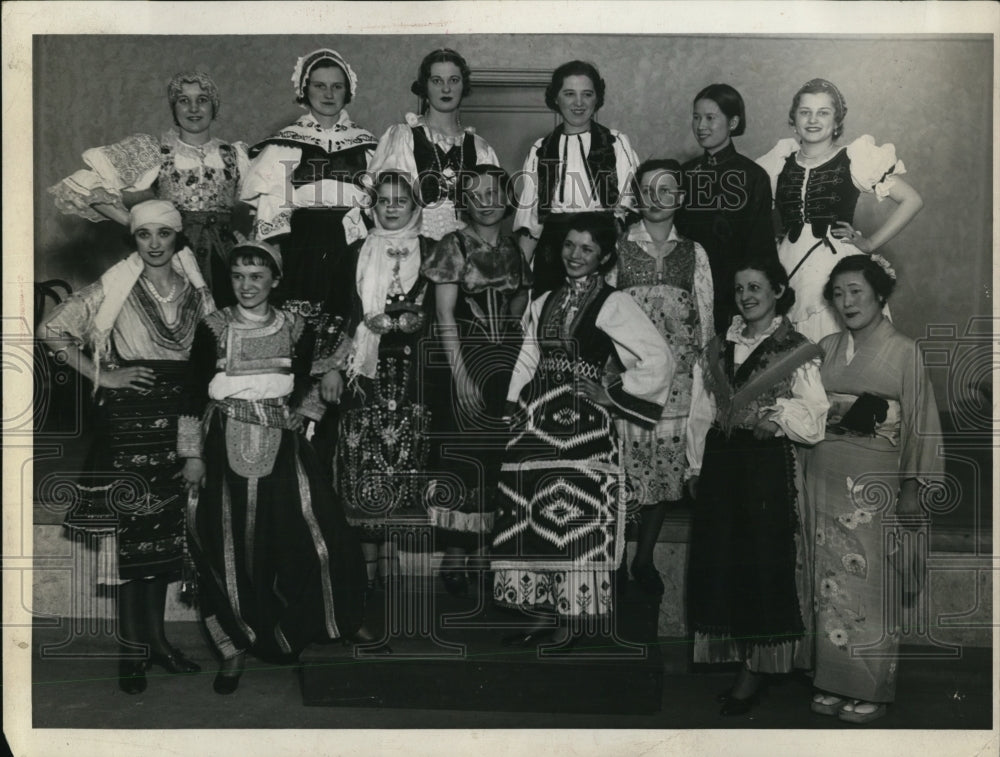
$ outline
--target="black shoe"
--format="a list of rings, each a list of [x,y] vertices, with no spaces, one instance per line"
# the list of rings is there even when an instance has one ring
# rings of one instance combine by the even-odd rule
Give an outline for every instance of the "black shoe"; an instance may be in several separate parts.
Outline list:
[[[150,651],[149,656],[150,662],[158,665],[164,668],[168,673],[177,674],[183,673],[187,674],[200,672],[201,668],[197,663],[185,657],[181,651],[171,647],[167,653],[162,653]]]
[[[733,688],[731,687],[723,691],[718,693],[716,697],[716,701],[720,704],[725,704],[731,697],[732,699]]]
[[[145,674],[147,664],[145,660],[129,660],[119,660],[118,667],[118,684],[121,691],[131,695],[142,693],[147,687],[147,680]]]
[[[725,716],[739,716],[747,713],[761,702],[760,691],[753,693],[749,698],[742,699],[731,696],[726,699],[720,711],[720,715]]]
[[[464,571],[456,570],[441,570],[440,575],[446,589],[451,596],[464,598],[468,596],[469,592],[468,582]]]
[[[636,581],[644,592],[651,595],[661,595],[665,592],[665,587],[661,578],[658,572],[652,564],[638,565],[633,562],[632,569],[632,574]]]
[[[245,654],[241,653],[235,657],[223,661],[222,665],[213,682],[213,689],[217,694],[224,695],[229,695],[233,693],[237,690],[241,676],[244,670],[245,662]]]

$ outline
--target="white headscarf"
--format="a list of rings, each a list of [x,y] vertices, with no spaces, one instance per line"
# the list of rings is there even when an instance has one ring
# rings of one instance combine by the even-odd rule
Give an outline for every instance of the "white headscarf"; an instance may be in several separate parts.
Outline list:
[[[297,59],[292,78],[292,82],[295,88],[297,98],[304,98],[305,83],[312,69],[322,60],[330,60],[343,70],[347,78],[348,92],[352,99],[356,94],[358,81],[356,73],[339,53],[330,49],[322,48],[313,51]]]
[[[371,378],[375,377],[381,335],[371,331],[364,319],[384,312],[389,289],[394,279],[394,269],[398,260],[399,270],[398,275],[403,291],[408,292],[416,282],[420,272],[421,262],[418,230],[420,226],[420,211],[417,207],[407,224],[399,230],[385,230],[375,214],[375,228],[370,231],[360,251],[356,272],[356,284],[363,310],[363,319],[356,329],[353,348],[347,367],[349,381],[354,382],[359,374]]]

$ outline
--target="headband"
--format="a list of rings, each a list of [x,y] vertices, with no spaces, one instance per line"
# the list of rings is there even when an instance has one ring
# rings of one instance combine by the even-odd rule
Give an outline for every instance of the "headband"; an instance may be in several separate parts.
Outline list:
[[[842,116],[846,115],[847,109],[846,103],[839,89],[830,81],[820,78],[810,80],[800,88],[800,92],[807,89],[814,88],[818,88],[831,95],[834,99],[838,110]]]
[[[146,225],[153,224],[169,227],[178,232],[182,231],[182,220],[180,212],[167,200],[149,200],[137,204],[130,209],[130,232],[134,233],[137,229]]]
[[[352,98],[356,95],[357,87],[357,77],[354,71],[339,53],[333,50],[321,48],[297,59],[292,78],[297,98],[304,98],[305,81],[316,64],[324,60],[331,60],[344,71],[348,80],[348,91]]]
[[[274,246],[263,240],[257,240],[245,239],[238,242],[234,247],[231,255],[236,253],[240,249],[256,250],[264,253],[272,259],[278,269],[279,275],[283,275],[283,260],[280,251]]]

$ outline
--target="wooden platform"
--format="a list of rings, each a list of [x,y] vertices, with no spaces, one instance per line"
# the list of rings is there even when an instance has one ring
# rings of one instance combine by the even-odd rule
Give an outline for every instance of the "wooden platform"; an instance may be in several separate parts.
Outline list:
[[[369,647],[334,644],[310,647],[301,656],[302,697],[305,705],[569,713],[654,713],[660,709],[665,671],[685,672],[687,654],[671,656],[672,664],[665,659],[657,642],[658,598],[647,597],[633,584],[612,620],[578,628],[585,633],[569,651],[551,644],[532,649],[502,646],[501,637],[525,625],[524,616],[497,608],[489,597],[475,591],[470,598],[457,599],[439,590],[440,584],[433,577],[407,577],[407,583],[391,585],[374,596],[369,614],[371,627],[383,632],[393,654],[372,654]]]

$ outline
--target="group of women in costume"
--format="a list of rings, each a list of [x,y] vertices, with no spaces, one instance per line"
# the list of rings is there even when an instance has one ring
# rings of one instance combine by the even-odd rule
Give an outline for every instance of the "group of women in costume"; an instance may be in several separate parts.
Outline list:
[[[189,554],[197,568],[202,615],[223,663],[214,683],[220,694],[236,690],[246,653],[291,658],[313,640],[376,641],[363,622],[365,597],[395,568],[385,526],[433,526],[448,592],[468,592],[467,553],[487,549],[495,602],[526,613],[529,626],[504,642],[529,647],[551,639],[572,647],[575,619],[608,616],[625,581],[624,528],[628,509],[639,521],[632,575],[644,592],[664,592],[652,555],[667,510],[689,494],[696,500],[687,591],[696,662],[743,662],[735,685],[720,697],[724,715],[748,712],[768,675],[801,666],[815,670],[814,711],[859,723],[880,717],[894,697],[896,632],[883,624],[888,573],[914,569],[885,553],[883,532],[896,514],[919,513],[920,490],[942,473],[933,440],[938,414],[913,342],[896,331],[885,308],[896,274],[875,251],[904,228],[922,205],[891,145],[877,146],[869,135],[841,146],[847,104],[834,84],[815,78],[796,92],[788,117],[795,134],[755,162],[737,153],[733,141],[748,125],[742,96],[728,84],[711,84],[694,97],[692,127],[704,155],[682,164],[670,159],[639,160],[627,136],[596,121],[607,87],[594,65],[576,60],[556,68],[544,99],[562,123],[533,144],[523,166],[520,198],[493,149],[459,118],[471,89],[470,67],[455,50],[439,49],[424,57],[412,88],[422,107],[377,139],[347,115],[359,78],[338,52],[321,48],[297,60],[292,83],[305,115],[250,149],[210,137],[221,97],[204,73],[178,73],[167,90],[176,128],[159,139],[141,135],[84,154],[88,166],[51,189],[60,208],[95,221],[110,218],[129,226],[135,252],[52,312],[42,334],[94,383],[105,417],[90,467],[107,474],[107,485],[86,487],[66,525],[115,530],[122,645],[148,645],[148,656],[123,656],[118,677],[123,691],[141,692],[150,662],[177,673],[199,670],[163,634],[163,596]],[[897,208],[869,235],[851,225],[860,192],[893,199]],[[251,238],[233,236],[229,214],[240,200],[255,211]],[[133,505],[109,515],[106,505],[122,478],[135,483]],[[873,484],[891,493],[875,507],[865,491]],[[855,658],[851,650],[878,642],[879,656]],[[511,213],[515,237],[500,232]],[[777,244],[771,206],[781,214]]]

